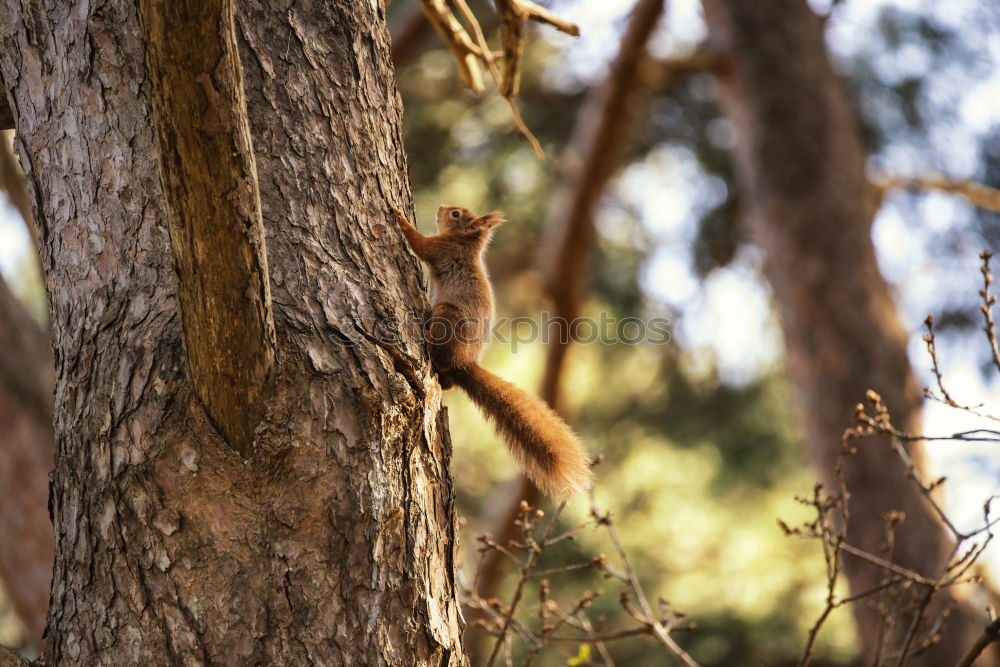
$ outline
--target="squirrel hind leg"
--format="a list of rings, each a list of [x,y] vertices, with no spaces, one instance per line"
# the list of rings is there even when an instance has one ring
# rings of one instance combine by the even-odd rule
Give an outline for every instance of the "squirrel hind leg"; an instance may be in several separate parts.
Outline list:
[[[439,303],[434,306],[430,318],[424,327],[424,337],[429,345],[430,356],[435,370],[441,375],[445,375],[454,368],[466,365],[470,354],[468,339],[470,332],[465,330],[473,323],[467,322],[461,309],[451,303]]]
[[[432,363],[434,370],[444,377],[450,370],[457,366],[456,351],[454,343],[450,342],[441,342],[430,329],[425,332],[425,338],[429,345],[429,350]]]
[[[440,386],[442,390],[446,390],[451,388],[455,386],[455,382],[452,376],[449,372],[445,371],[438,371],[438,381]]]

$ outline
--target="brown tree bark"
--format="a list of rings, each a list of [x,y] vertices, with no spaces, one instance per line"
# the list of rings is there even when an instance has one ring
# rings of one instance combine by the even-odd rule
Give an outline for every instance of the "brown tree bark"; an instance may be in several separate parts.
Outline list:
[[[253,455],[256,426],[260,423],[270,391],[275,357],[275,339],[256,164],[254,159],[235,32],[234,0],[139,0],[146,50],[147,69],[151,76],[153,118],[172,250],[178,273],[178,292],[192,385],[212,422],[229,444],[247,458]]]
[[[0,277],[0,487],[3,491],[0,507],[0,574],[14,609],[24,626],[28,645],[39,648],[47,612],[53,556],[52,524],[47,512],[48,476],[53,460],[52,397],[54,378],[52,356],[46,336]]]
[[[723,53],[724,65],[719,75],[721,105],[737,130],[736,165],[752,228],[766,255],[764,271],[774,291],[783,326],[789,376],[797,390],[811,452],[829,485],[845,428],[852,425],[853,408],[871,387],[883,396],[899,428],[920,433],[921,395],[906,354],[907,332],[902,328],[889,288],[879,272],[871,236],[871,212],[867,210],[863,152],[853,112],[825,51],[822,21],[803,0],[703,0],[712,44]],[[896,561],[926,574],[939,574],[951,546],[940,524],[906,477],[899,461],[884,442],[864,442],[849,463],[845,476],[851,493],[848,541],[876,554],[885,537],[883,515],[890,510],[904,510],[907,518],[896,534]],[[948,620],[940,645],[907,664],[947,665],[963,653],[980,625],[963,605]],[[871,605],[854,605],[863,648],[869,657],[874,653],[879,618]],[[882,572],[849,557],[845,564],[853,593],[878,586]]]
[[[424,305],[419,268],[386,215],[390,202],[412,213],[387,31],[380,3],[310,0],[282,9],[251,0],[237,7],[236,31],[258,172],[277,345],[273,393],[254,432],[255,452],[247,462],[216,431],[188,376],[175,271],[153,126],[152,90],[136,0],[113,0],[80,12],[56,0],[3,0],[0,21],[6,26],[0,64],[17,123],[18,149],[28,180],[41,246],[56,363],[56,455],[52,501],[57,543],[45,661],[52,664],[463,664],[454,572],[454,509],[449,472],[450,445],[437,390],[416,327],[407,327],[397,341],[377,336],[388,318],[419,322]]]

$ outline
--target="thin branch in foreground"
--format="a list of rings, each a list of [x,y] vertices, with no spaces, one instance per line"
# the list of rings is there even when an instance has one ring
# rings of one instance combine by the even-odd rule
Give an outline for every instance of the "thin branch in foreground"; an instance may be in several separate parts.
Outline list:
[[[982,523],[977,527],[962,531],[950,518],[934,495],[946,479],[925,480],[904,446],[905,442],[933,439],[961,441],[980,440],[997,441],[998,432],[988,429],[977,429],[936,438],[903,433],[894,426],[888,409],[878,392],[870,390],[866,393],[867,404],[859,403],[855,409],[855,426],[845,431],[835,476],[840,486],[839,493],[832,495],[821,494],[822,485],[816,484],[812,499],[797,498],[798,502],[815,508],[815,518],[796,528],[778,521],[785,534],[820,540],[827,567],[827,588],[826,603],[809,633],[799,666],[810,664],[819,631],[836,608],[865,599],[877,593],[880,624],[873,664],[901,667],[911,659],[937,644],[952,608],[946,608],[932,615],[932,605],[939,592],[953,586],[981,582],[981,577],[969,572],[979,560],[994,537],[992,530],[1000,518],[991,518],[992,497],[984,501]],[[887,526],[886,541],[878,555],[853,546],[844,540],[849,517],[846,510],[848,495],[843,473],[846,458],[857,451],[852,442],[872,436],[886,436],[901,466],[901,473],[914,485],[953,539],[953,548],[936,573],[921,573],[893,562],[895,528],[906,518],[901,512],[891,512],[885,516]],[[883,572],[881,584],[849,598],[838,599],[834,593],[840,572],[839,557],[843,553],[866,562]],[[928,316],[924,336],[941,400],[951,406],[980,416],[991,417],[955,402],[946,388],[937,354],[932,316]],[[986,324],[984,328],[991,350],[996,350],[996,333],[990,310],[996,298],[990,295],[989,253],[982,254],[984,287],[980,292]],[[965,663],[969,664],[990,643],[996,641],[997,628],[991,624],[970,651]]]
[[[559,30],[575,36],[579,36],[579,27],[559,18],[544,8],[528,0],[496,0],[496,6],[501,18],[501,39],[503,43],[504,73],[500,73],[495,64],[492,50],[488,46],[482,27],[464,0],[420,0],[421,9],[453,54],[463,85],[479,95],[485,90],[480,63],[486,66],[509,108],[514,125],[529,143],[539,159],[544,158],[544,150],[522,118],[515,101],[519,85],[520,65],[525,46],[524,26],[529,19],[549,24]],[[457,10],[464,20],[465,25],[455,16],[453,9]]]
[[[655,616],[615,530],[611,515],[593,507],[588,521],[557,535],[552,535],[563,505],[548,522],[542,525],[543,513],[523,502],[516,524],[521,536],[505,548],[487,536],[481,536],[475,583],[486,551],[504,549],[506,558],[519,566],[519,577],[509,604],[497,599],[484,599],[459,576],[463,601],[468,608],[480,611],[483,616],[475,624],[494,638],[492,652],[485,664],[492,665],[503,654],[506,660],[512,655],[512,641],[515,636],[523,642],[527,650],[524,665],[531,665],[545,647],[553,643],[575,642],[594,646],[607,666],[614,664],[604,643],[642,636],[650,637],[687,667],[697,667],[697,663],[670,637],[671,632],[695,627],[684,620],[684,614],[673,610],[661,599],[661,618]],[[585,612],[602,591],[585,591],[565,606],[552,597],[549,578],[588,568],[626,584],[619,597],[621,609],[637,623],[633,627],[607,630],[602,616],[595,627]],[[614,571],[603,554],[574,564],[541,570],[535,568],[542,553],[570,540],[584,527],[603,529],[609,537],[622,564],[622,572]],[[531,627],[532,621],[517,611],[525,606],[527,588],[533,581],[538,586],[538,606],[533,615],[538,628]],[[523,558],[518,557],[519,550],[526,552]],[[632,604],[633,597],[638,603],[638,608]]]
[[[685,665],[689,667],[697,667],[698,663],[691,658],[669,635],[669,629],[655,617],[642,588],[617,535],[610,513],[601,515],[594,505],[592,513],[599,524],[607,527],[608,533],[625,570],[628,581],[640,605],[642,615],[629,611],[627,593],[623,592],[622,597],[622,605],[635,619],[649,628],[654,638]]]
[[[928,332],[923,337],[931,362],[931,367],[940,396],[933,393],[928,387],[923,388],[925,397],[942,403],[956,409],[969,413],[974,416],[995,421],[1000,421],[1000,417],[981,411],[978,406],[964,405],[955,401],[944,385],[943,376],[937,352],[936,341],[936,333],[934,329],[934,319],[932,314],[928,314],[924,321],[924,325]]]
[[[560,31],[573,36],[579,36],[579,29],[577,25],[559,18],[544,8],[528,0],[496,0],[495,4],[501,19],[501,35],[504,57],[504,72],[500,90],[501,95],[507,98],[514,98],[519,92],[521,69],[525,40],[524,32],[526,23],[533,19],[550,25]]]
[[[1000,641],[1000,618],[996,618],[984,628],[984,629],[973,645],[957,664],[956,667],[972,667],[975,661],[989,645]]]
[[[849,514],[847,500],[848,496],[844,474],[845,458],[853,452],[844,438],[841,454],[835,467],[834,473],[839,487],[837,495],[823,495],[823,485],[818,483],[814,487],[812,500],[799,499],[800,503],[811,506],[816,512],[815,519],[805,527],[809,535],[818,534],[822,541],[823,551],[827,574],[827,590],[825,607],[809,631],[806,642],[798,663],[799,667],[806,667],[811,662],[820,630],[834,610],[848,602],[837,598],[836,589],[842,567],[841,551],[845,543]],[[778,522],[786,535],[802,534],[802,529],[793,529],[783,522]],[[831,518],[831,510],[836,510],[837,514],[836,521]]]
[[[947,404],[952,405],[957,405],[945,387],[936,350],[936,336],[934,330],[934,321],[933,314],[928,314],[924,321],[924,325],[927,330],[927,334],[923,337],[932,365],[932,371],[935,377],[938,388]]]
[[[990,261],[993,255],[990,251],[984,250],[979,257],[982,261],[981,271],[983,278],[983,288],[979,293],[983,301],[981,308],[985,321],[984,330],[989,343],[993,362],[997,369],[1000,370],[1000,348],[997,341],[996,326],[992,313],[992,308],[998,298],[990,293],[990,289],[993,279],[990,270]]]
[[[479,64],[483,54],[461,23],[452,12],[445,0],[420,0],[420,5],[426,17],[452,53],[463,85],[477,94],[481,94],[485,89],[482,73]]]
[[[527,561],[522,568],[521,576],[516,586],[512,601],[509,606],[500,634],[497,639],[492,652],[487,660],[486,667],[491,667],[497,656],[501,645],[506,639],[514,614],[524,592],[524,588],[530,577],[530,573],[536,563],[541,550],[532,538],[531,530],[534,526],[534,522],[541,519],[545,514],[540,510],[536,510],[532,513],[530,507],[525,504],[522,522],[524,529],[524,542],[528,547],[529,552]],[[565,505],[565,500],[557,509],[550,520],[542,538],[543,543],[550,536]]]

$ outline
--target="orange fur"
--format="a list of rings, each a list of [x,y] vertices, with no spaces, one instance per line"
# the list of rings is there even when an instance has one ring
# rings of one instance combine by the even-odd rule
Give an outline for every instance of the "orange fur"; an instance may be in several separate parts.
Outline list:
[[[459,385],[493,423],[527,476],[546,494],[563,497],[591,488],[592,476],[584,447],[572,429],[544,402],[485,370],[479,364],[493,312],[493,292],[481,258],[494,229],[504,221],[502,214],[495,211],[479,218],[464,208],[440,206],[437,212],[438,236],[424,237],[396,208],[392,210],[411,248],[417,256],[429,266],[432,280],[432,313],[426,333],[433,364],[443,388]]]

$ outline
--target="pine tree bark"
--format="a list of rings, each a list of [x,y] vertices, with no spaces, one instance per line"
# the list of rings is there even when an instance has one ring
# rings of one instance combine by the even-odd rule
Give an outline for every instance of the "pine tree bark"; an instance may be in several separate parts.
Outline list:
[[[412,213],[401,134],[401,116],[381,3],[309,0],[282,8],[256,0],[238,3],[235,26],[259,182],[276,338],[273,390],[254,433],[254,454],[246,461],[216,431],[190,380],[152,118],[152,93],[136,0],[69,6],[57,0],[2,0],[0,21],[5,27],[0,66],[17,125],[17,148],[28,179],[49,301],[56,370],[55,424],[57,448],[51,500],[57,538],[45,661],[50,664],[464,664],[454,572],[454,508],[449,471],[450,446],[437,391],[416,326],[404,327],[398,339],[379,335],[388,321],[419,322],[424,308],[419,268],[386,214],[390,202]]]
[[[888,285],[879,272],[871,236],[871,212],[867,210],[863,152],[853,112],[826,55],[822,21],[803,0],[703,0],[712,44],[722,52],[724,65],[719,77],[721,106],[737,129],[736,166],[751,226],[766,254],[764,272],[772,287],[781,316],[789,375],[797,390],[811,453],[831,489],[836,487],[832,475],[845,428],[852,425],[853,408],[871,387],[883,396],[899,429],[920,433],[921,394],[907,357],[907,332],[902,328]],[[848,541],[875,554],[886,537],[884,515],[891,510],[905,511],[906,519],[896,534],[895,560],[926,575],[939,575],[951,547],[941,526],[885,442],[866,441],[846,467],[846,480],[851,493]],[[940,645],[908,662],[915,665],[950,664],[970,645],[978,623],[964,605],[949,617]],[[852,591],[857,594],[880,584],[881,571],[849,557],[845,563]],[[873,605],[854,605],[865,655],[874,654],[879,619]]]

